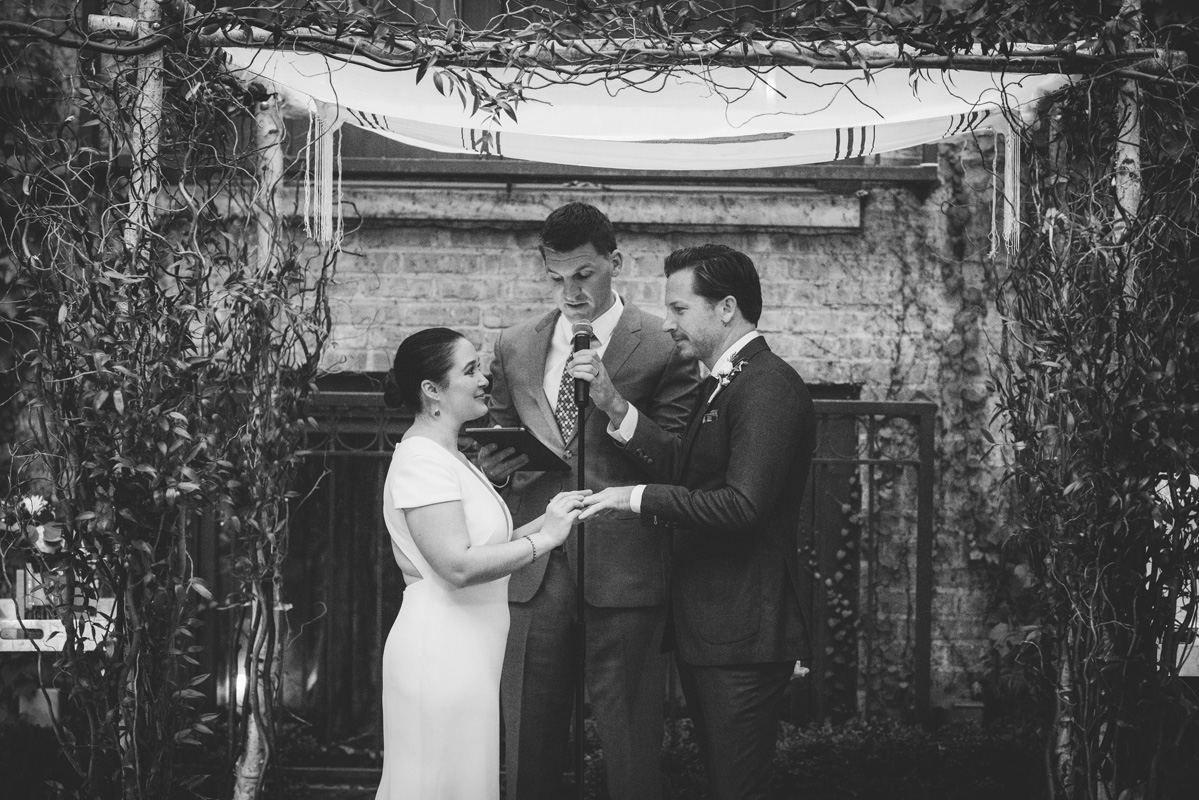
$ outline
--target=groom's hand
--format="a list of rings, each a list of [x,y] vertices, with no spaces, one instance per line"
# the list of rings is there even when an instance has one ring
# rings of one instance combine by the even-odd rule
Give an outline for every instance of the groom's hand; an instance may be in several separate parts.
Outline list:
[[[609,487],[583,498],[584,509],[579,516],[580,521],[610,513],[628,512],[632,510],[631,505],[631,497],[634,487],[629,485],[624,487]]]

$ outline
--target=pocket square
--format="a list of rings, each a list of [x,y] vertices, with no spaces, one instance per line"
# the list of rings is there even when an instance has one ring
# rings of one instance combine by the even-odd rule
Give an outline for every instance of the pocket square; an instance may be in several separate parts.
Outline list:
[[[700,423],[703,424],[717,420],[718,416],[718,410],[712,410],[705,413]]]

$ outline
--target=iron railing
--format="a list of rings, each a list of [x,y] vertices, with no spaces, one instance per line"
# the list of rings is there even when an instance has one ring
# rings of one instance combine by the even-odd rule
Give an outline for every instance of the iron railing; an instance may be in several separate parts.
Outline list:
[[[816,721],[900,710],[922,718],[929,709],[931,682],[932,567],[935,403],[817,400],[818,439],[798,545],[811,567],[816,646],[808,678],[790,692],[790,716],[797,721]],[[284,701],[326,742],[359,743],[366,748],[379,741],[382,649],[404,590],[381,517],[382,486],[391,453],[411,419],[384,408],[376,395],[359,392],[325,392],[320,396],[302,493],[307,497],[293,513],[287,576],[290,636],[284,671]]]

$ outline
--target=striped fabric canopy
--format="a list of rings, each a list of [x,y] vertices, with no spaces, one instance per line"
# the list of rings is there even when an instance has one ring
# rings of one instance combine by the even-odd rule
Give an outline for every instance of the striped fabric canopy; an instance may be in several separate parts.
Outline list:
[[[233,65],[285,88],[296,100],[319,103],[331,125],[352,124],[404,143],[442,152],[491,154],[511,158],[581,166],[626,169],[719,170],[820,163],[896,150],[983,128],[1003,127],[1004,115],[1029,111],[1041,96],[1066,84],[1068,75],[883,69],[869,74],[798,67],[679,66],[666,73],[632,70],[618,79],[589,76],[566,84],[548,74],[535,75],[514,120],[502,115],[493,121],[468,113],[459,97],[443,97],[430,77],[418,83],[414,71],[379,71],[365,61],[339,60],[319,53],[226,47]],[[495,81],[517,80],[515,69],[490,71]]]
[[[334,225],[332,130],[348,123],[403,143],[439,152],[477,154],[577,166],[637,170],[728,170],[824,163],[893,151],[983,129],[1009,133],[1011,119],[1030,115],[1040,98],[1070,82],[1068,75],[890,68],[869,73],[788,66],[677,66],[665,71],[633,70],[616,76],[576,75],[569,82],[554,72],[525,74],[525,100],[515,110],[515,117],[472,114],[461,97],[442,95],[431,76],[418,83],[415,70],[386,71],[366,61],[317,53],[226,46],[231,66],[251,78],[264,78],[312,115],[308,167],[314,204],[305,203],[310,233],[323,242],[339,242],[341,224]],[[1006,206],[1018,207],[1018,136],[1006,135]],[[496,69],[486,73],[491,83],[522,80],[517,70]],[[1004,237],[1011,244],[1019,234],[1015,214],[1004,215]]]

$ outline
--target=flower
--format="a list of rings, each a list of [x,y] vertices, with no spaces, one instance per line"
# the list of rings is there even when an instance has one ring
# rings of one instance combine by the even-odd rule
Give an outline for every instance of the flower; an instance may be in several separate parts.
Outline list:
[[[735,375],[739,373],[746,364],[747,360],[741,360],[727,370],[722,370],[717,374],[718,384],[719,387],[727,386]]]
[[[20,506],[29,516],[35,517],[47,508],[47,501],[40,495],[30,495],[21,499]]]
[[[25,540],[38,552],[48,555],[58,553],[62,547],[63,533],[63,524],[57,521],[53,506],[43,495],[31,494],[11,500],[6,504],[0,506],[0,530],[14,531],[24,535]]]
[[[717,379],[717,385],[709,398],[709,403],[718,394],[720,390],[729,384],[732,380],[742,369],[747,364],[747,360],[743,359],[731,366],[720,365],[720,367],[712,372],[712,376]]]

